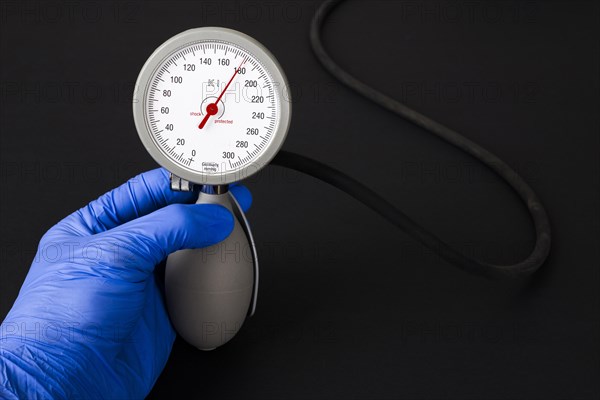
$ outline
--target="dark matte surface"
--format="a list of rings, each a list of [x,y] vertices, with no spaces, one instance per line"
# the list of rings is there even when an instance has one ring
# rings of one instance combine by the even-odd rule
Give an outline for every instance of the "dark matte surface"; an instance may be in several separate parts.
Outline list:
[[[312,398],[597,399],[600,395],[599,247],[599,6],[593,2],[560,1],[540,2],[350,1],[340,7],[326,31],[326,42],[335,58],[351,72],[489,148],[519,170],[545,202],[554,230],[553,250],[544,269],[528,282],[499,283],[468,276],[428,253],[363,206],[319,181],[273,167],[248,183],[256,199],[249,215],[261,250],[261,289],[257,314],[230,344],[212,353],[202,353],[179,341],[150,398],[171,398],[189,391],[207,398]],[[155,166],[137,138],[131,114],[130,93],[141,66],[154,48],[172,35],[195,26],[218,25],[241,30],[262,42],[278,57],[296,91],[292,127],[285,148],[325,161],[369,184],[423,224],[471,254],[497,261],[513,261],[527,254],[533,238],[526,211],[506,186],[469,158],[431,136],[368,103],[331,80],[312,56],[307,37],[309,20],[319,1],[258,2],[211,1],[50,3],[2,1],[0,26],[1,88],[1,202],[0,315],[4,316],[13,303],[42,233],[62,217],[135,174]]]

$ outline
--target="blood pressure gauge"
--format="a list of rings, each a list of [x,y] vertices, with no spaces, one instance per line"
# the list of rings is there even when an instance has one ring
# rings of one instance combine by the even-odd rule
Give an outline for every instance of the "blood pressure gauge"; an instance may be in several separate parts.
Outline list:
[[[153,158],[171,173],[171,189],[176,190],[199,190],[198,203],[216,203],[226,207],[236,216],[232,234],[223,242],[205,249],[177,251],[169,256],[165,275],[165,291],[170,318],[179,334],[190,343],[203,350],[216,348],[231,339],[239,329],[247,316],[254,312],[258,287],[258,260],[250,228],[241,208],[227,190],[227,185],[248,177],[266,166],[282,146],[290,124],[291,110],[287,80],[278,62],[270,52],[254,39],[242,33],[225,28],[205,27],[186,31],[169,39],[152,54],[141,70],[134,90],[133,103],[134,121],[142,143]]]
[[[283,143],[289,127],[291,114],[290,103],[286,95],[287,81],[278,63],[271,53],[251,37],[233,30],[221,28],[200,28],[186,31],[168,40],[152,54],[144,66],[137,80],[133,106],[135,123],[143,144],[156,161],[177,176],[193,183],[217,185],[227,184],[245,178],[261,169],[273,158]]]

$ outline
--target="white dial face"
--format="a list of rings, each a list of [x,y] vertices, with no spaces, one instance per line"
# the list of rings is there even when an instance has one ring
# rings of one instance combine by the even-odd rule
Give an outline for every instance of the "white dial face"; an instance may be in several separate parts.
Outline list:
[[[151,76],[144,101],[144,111],[146,122],[155,145],[173,162],[186,170],[204,175],[216,175],[234,172],[255,164],[256,169],[262,168],[258,161],[261,155],[271,144],[278,127],[281,99],[270,74],[256,57],[237,45],[221,41],[202,41],[180,48],[169,55],[160,63]]]

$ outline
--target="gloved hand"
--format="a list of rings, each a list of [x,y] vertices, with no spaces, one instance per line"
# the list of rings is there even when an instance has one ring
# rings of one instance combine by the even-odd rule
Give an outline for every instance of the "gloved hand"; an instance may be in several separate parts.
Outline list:
[[[65,218],[46,233],[40,242],[37,254],[13,307],[0,327],[0,398],[141,398],[147,395],[167,362],[175,337],[175,332],[169,321],[161,292],[153,273],[155,266],[170,253],[180,249],[205,247],[220,242],[229,235],[233,227],[233,218],[229,211],[217,205],[174,204],[194,202],[194,193],[174,192],[170,190],[168,174],[164,169],[157,169],[140,175]],[[252,196],[244,186],[234,186],[230,189],[244,210],[250,206]]]

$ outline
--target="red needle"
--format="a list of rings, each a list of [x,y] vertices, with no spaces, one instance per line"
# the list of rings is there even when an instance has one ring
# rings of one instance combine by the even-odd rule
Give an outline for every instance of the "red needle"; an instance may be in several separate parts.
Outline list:
[[[236,68],[233,75],[215,102],[208,105],[206,109],[206,115],[197,128],[201,129],[205,126],[211,116],[217,114],[218,110],[218,106],[217,105],[238,73],[239,70],[246,61],[246,59],[244,59],[238,68]]]

